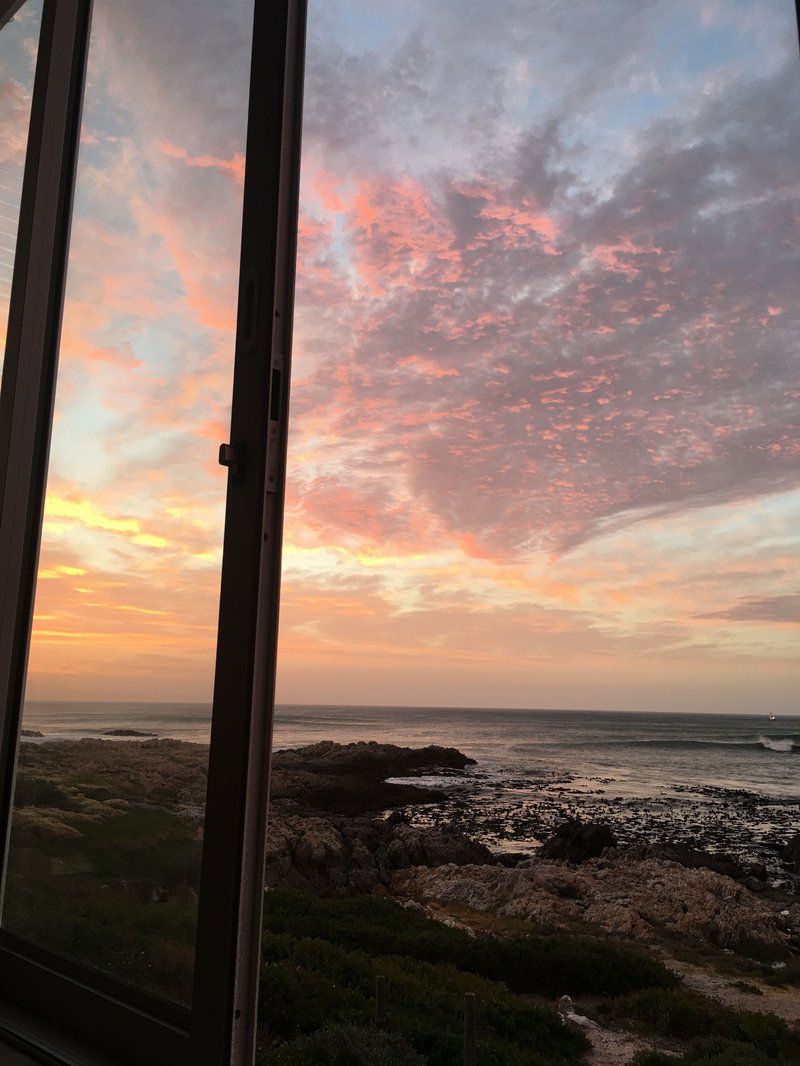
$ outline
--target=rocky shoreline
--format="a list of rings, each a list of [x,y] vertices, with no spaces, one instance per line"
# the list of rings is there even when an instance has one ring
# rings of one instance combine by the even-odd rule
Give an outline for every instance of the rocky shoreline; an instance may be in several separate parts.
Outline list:
[[[775,829],[776,846],[767,865],[742,852],[705,849],[703,837],[689,839],[685,823],[663,830],[664,821],[640,817],[635,836],[626,832],[626,820],[583,821],[571,805],[550,806],[538,817],[544,842],[530,855],[493,851],[480,836],[484,813],[478,804],[474,813],[457,780],[469,788],[469,763],[455,751],[431,748],[419,753],[386,745],[328,745],[275,754],[276,779],[268,842],[267,885],[305,887],[321,895],[344,895],[383,890],[420,905],[445,908],[450,921],[461,910],[522,919],[546,930],[587,930],[665,945],[702,943],[708,947],[783,964],[800,949],[800,901],[796,893],[796,841],[778,825]],[[350,804],[362,781],[361,815],[342,817],[339,799],[326,809],[338,788]],[[419,789],[398,811],[395,789]],[[407,766],[410,780],[398,781],[398,765]],[[733,800],[726,796],[724,810],[730,812]],[[714,841],[730,842],[730,835],[721,834]],[[393,779],[380,786],[383,774]]]
[[[383,891],[421,903],[483,911],[486,897],[495,901],[495,910],[546,926],[587,926],[618,937],[699,939],[715,947],[784,960],[798,948],[800,860],[796,813],[745,793],[710,794],[699,812],[688,795],[670,804],[620,801],[615,804],[546,793],[537,804],[529,795],[517,804],[489,803],[474,761],[453,747],[404,748],[378,743],[339,744],[328,741],[274,753],[267,851],[267,887],[298,887],[322,896],[344,896]],[[80,834],[84,827],[139,809],[164,811],[193,841],[201,839],[207,748],[176,740],[138,739],[23,743],[21,748],[15,834],[24,845],[40,847],[45,839]],[[736,846],[748,834],[744,808],[761,821],[760,849]],[[497,836],[514,833],[515,850],[497,849]],[[146,889],[155,898],[170,898],[171,888],[155,884]]]
[[[784,864],[781,851],[800,830],[800,797],[788,800],[742,789],[705,786],[698,788],[676,785],[649,798],[609,794],[609,780],[579,781],[567,772],[551,780],[509,779],[499,783],[479,770],[466,773],[440,793],[438,803],[408,812],[416,825],[452,827],[485,843],[492,850],[508,856],[532,857],[562,823],[574,820],[611,825],[618,845],[625,847],[689,847],[709,853],[727,855],[745,868],[761,868],[767,881],[780,884],[791,880],[792,869]]]

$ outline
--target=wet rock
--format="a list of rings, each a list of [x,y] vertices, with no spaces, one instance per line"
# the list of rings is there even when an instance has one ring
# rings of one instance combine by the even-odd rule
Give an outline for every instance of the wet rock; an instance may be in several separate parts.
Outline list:
[[[580,818],[568,820],[557,827],[553,836],[544,843],[538,853],[540,858],[550,859],[579,864],[589,859],[599,857],[605,850],[616,846],[616,839],[610,827],[605,823],[583,822]]]
[[[474,761],[456,749],[437,746],[416,749],[372,742],[344,744],[325,741],[305,747],[278,751],[273,758],[271,798],[284,806],[292,805],[299,814],[320,811],[338,814],[362,815],[404,806],[441,802],[442,790],[401,782],[387,782],[388,777],[460,773]]]
[[[389,783],[381,779],[341,773],[331,774],[301,770],[288,770],[280,767],[273,770],[271,781],[271,801],[286,809],[290,807],[299,813],[309,813],[316,811],[355,816],[381,812],[392,808],[441,801],[441,790],[398,783]]]
[[[469,765],[475,765],[475,761],[454,748],[432,745],[422,748],[412,748],[374,742],[362,742],[342,744],[331,741],[323,741],[305,747],[279,750],[274,754],[273,765],[280,768],[328,774],[357,774],[363,778],[372,777],[382,778],[443,770],[462,770]]]
[[[132,738],[153,738],[158,736],[157,733],[142,731],[131,728],[117,728],[104,731],[103,736],[123,738],[129,737]]]

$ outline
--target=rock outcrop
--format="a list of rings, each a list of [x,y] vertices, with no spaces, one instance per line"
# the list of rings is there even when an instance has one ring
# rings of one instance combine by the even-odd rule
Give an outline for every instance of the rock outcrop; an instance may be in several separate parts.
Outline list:
[[[297,769],[328,774],[344,774],[380,778],[446,770],[462,770],[469,765],[475,765],[476,761],[454,748],[432,745],[421,748],[411,748],[371,741],[342,744],[331,741],[322,741],[305,747],[278,750],[274,753],[273,766],[285,769]]]
[[[706,869],[690,869],[668,861],[619,858],[614,861],[591,859],[577,867],[545,861],[535,862],[524,868],[510,869],[499,866],[444,866],[437,869],[413,869],[396,873],[391,884],[397,895],[438,904],[464,906],[477,911],[530,921],[541,929],[598,931],[643,941],[699,941],[763,960],[781,960],[790,957],[790,934],[780,913],[735,881]]]
[[[121,800],[163,807],[168,810],[188,808],[200,812],[205,800],[208,757],[208,748],[202,745],[169,739],[127,740],[122,742],[100,739],[85,738],[40,744],[26,743],[20,744],[16,806],[62,806],[62,801],[52,803],[51,793],[68,794],[70,806],[88,799],[113,802]]]
[[[288,816],[278,813],[271,817],[267,840],[266,883],[268,887],[282,886],[304,888],[324,896],[351,895],[370,892],[378,885],[389,886],[393,873],[412,867],[493,863],[493,855],[484,846],[457,832],[415,827],[399,816],[392,816],[387,819],[362,819],[326,816]]]
[[[722,853],[714,853],[678,843],[637,846],[626,848],[620,853],[627,859],[653,859],[676,863],[689,869],[707,869],[736,881],[755,891],[763,891],[767,886],[767,871],[763,864],[743,863],[732,856]]]
[[[441,800],[440,790],[401,782],[387,782],[386,777],[459,772],[474,761],[455,749],[435,746],[414,749],[375,743],[340,744],[326,741],[301,748],[279,751],[274,755],[271,788],[272,807],[267,837],[267,886],[285,885],[305,888],[321,895],[349,895],[372,891],[378,885],[388,886],[394,872],[414,866],[433,867],[444,864],[491,863],[495,860],[489,849],[454,830],[413,827],[405,816],[395,813],[386,818],[374,816],[388,809]]]
[[[274,753],[271,786],[271,799],[280,809],[300,813],[323,811],[336,814],[359,816],[414,804],[435,802],[441,799],[441,792],[433,788],[399,782],[388,782],[386,778],[422,775],[431,776],[462,771],[475,761],[453,748],[433,746],[417,749],[373,742],[344,744],[324,741],[301,748],[281,750]]]

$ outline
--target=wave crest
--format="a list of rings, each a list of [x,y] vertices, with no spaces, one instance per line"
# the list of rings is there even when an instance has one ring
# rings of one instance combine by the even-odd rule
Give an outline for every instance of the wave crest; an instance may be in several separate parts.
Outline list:
[[[765,736],[759,736],[758,741],[758,745],[767,750],[782,753],[791,753],[798,749],[798,745],[795,743],[793,738],[787,738],[775,739]]]

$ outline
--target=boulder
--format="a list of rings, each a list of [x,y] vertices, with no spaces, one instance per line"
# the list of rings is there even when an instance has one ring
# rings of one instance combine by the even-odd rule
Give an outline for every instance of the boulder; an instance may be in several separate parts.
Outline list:
[[[616,839],[610,827],[604,823],[584,822],[578,818],[567,821],[557,826],[554,835],[543,844],[538,853],[538,857],[577,864],[582,863],[589,859],[601,856],[605,850],[616,846]]]

